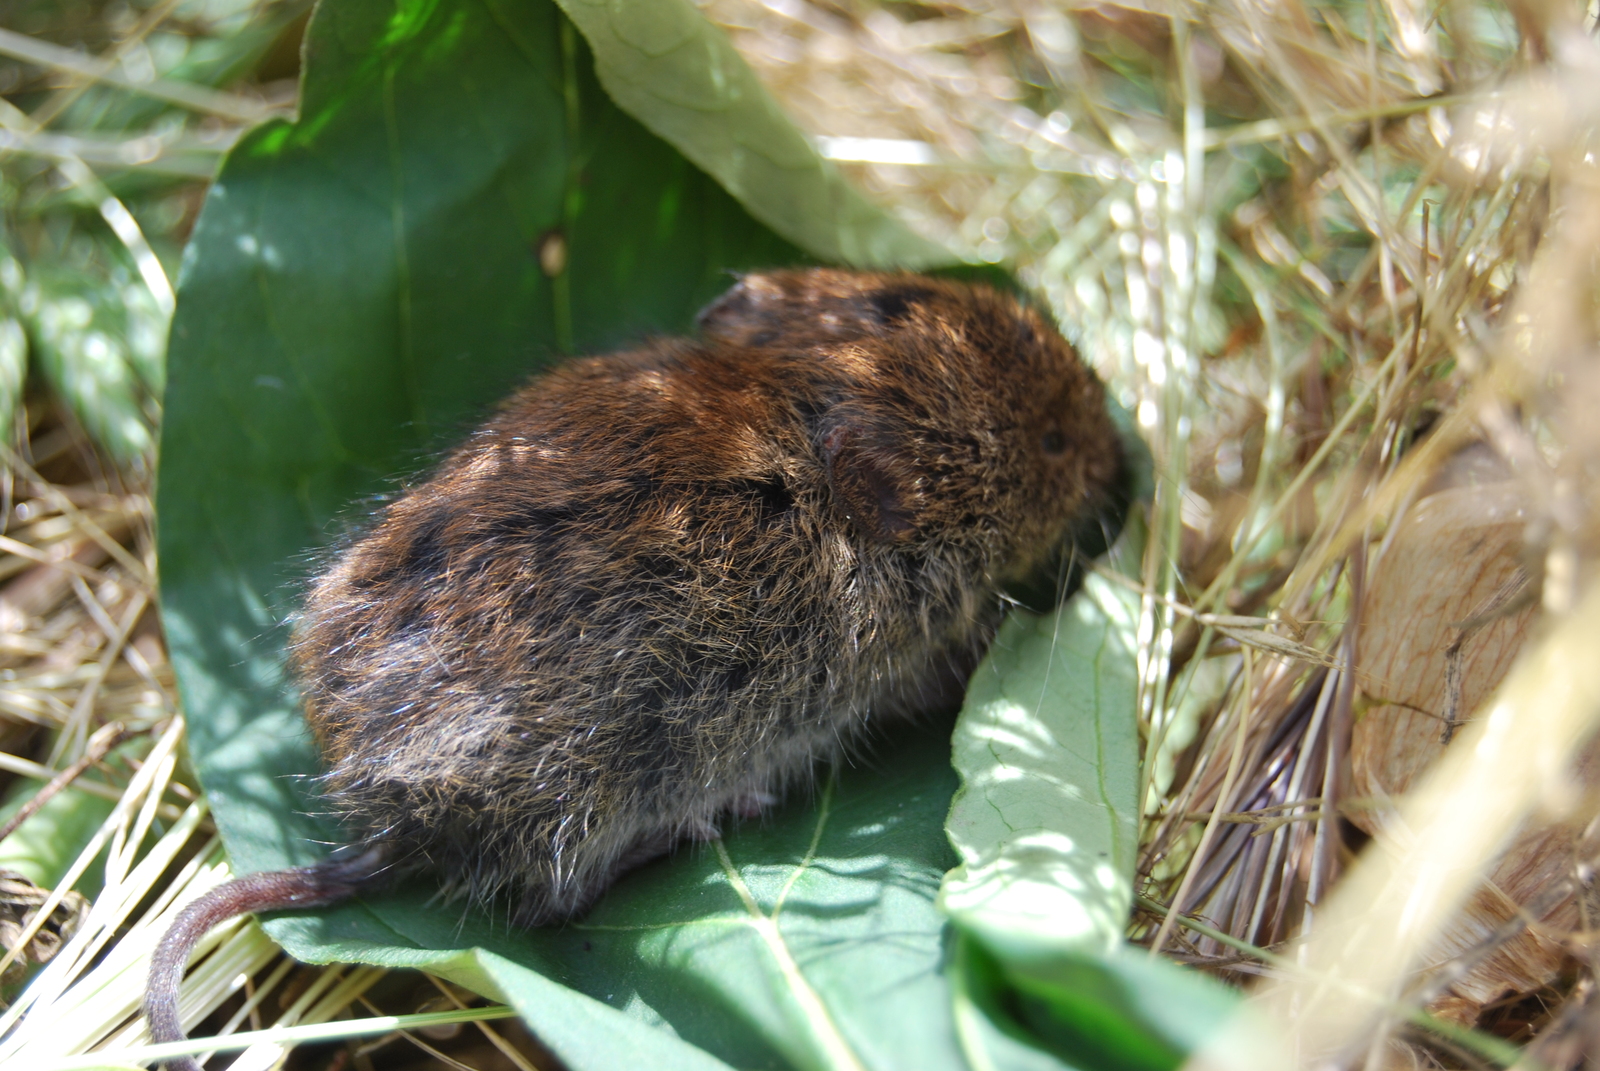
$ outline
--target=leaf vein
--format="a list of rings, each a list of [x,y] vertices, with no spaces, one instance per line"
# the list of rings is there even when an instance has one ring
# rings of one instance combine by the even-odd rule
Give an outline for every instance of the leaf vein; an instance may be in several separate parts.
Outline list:
[[[732,861],[722,840],[718,838],[713,842],[720,862],[732,886],[750,914],[749,922],[766,944],[812,1035],[819,1045],[827,1067],[841,1071],[865,1071],[864,1066],[844,1038],[818,993],[805,978],[777,925],[775,917],[770,917],[763,912]]]
[[[837,770],[832,770],[818,804],[818,813],[809,844],[801,860],[785,883],[776,899],[771,917],[775,922],[781,912],[787,897],[800,876],[808,870],[815,859],[822,835],[829,819],[832,800],[837,779]]]

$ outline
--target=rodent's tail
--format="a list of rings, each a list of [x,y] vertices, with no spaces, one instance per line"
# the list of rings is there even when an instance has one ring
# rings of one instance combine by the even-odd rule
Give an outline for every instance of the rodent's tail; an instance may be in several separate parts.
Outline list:
[[[374,848],[354,858],[330,860],[316,865],[252,874],[221,884],[185,907],[161,939],[153,955],[143,1005],[155,1044],[187,1040],[179,1018],[178,1000],[180,984],[191,952],[203,936],[217,924],[242,914],[331,904],[349,897],[364,889],[385,867],[383,850]],[[182,1056],[164,1060],[168,1071],[201,1071],[193,1057]]]

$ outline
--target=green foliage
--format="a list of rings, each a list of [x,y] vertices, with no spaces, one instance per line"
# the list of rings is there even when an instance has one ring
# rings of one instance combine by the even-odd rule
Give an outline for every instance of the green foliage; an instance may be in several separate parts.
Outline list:
[[[1288,1058],[1259,1022],[1247,1016],[1237,995],[1211,980],[1126,945],[1107,952],[1053,953],[1034,960],[1025,956],[997,957],[979,939],[962,932],[953,969],[963,972],[962,988],[983,1028],[963,1030],[964,1048],[974,1066],[1031,1067],[1007,1056],[1001,1038],[1022,1039],[1052,1054],[1073,1071],[1172,1071],[1203,1050],[1209,1059],[1204,1064],[1248,1071],[1291,1066]]]
[[[922,256],[893,223],[854,201],[845,217],[806,218],[839,201],[832,173],[800,161],[786,181],[754,182],[723,158],[745,152],[783,160],[799,135],[767,104],[748,114],[732,104],[675,110],[672,101],[708,100],[703,68],[683,56],[713,56],[726,86],[749,75],[691,9],[569,5],[599,59],[553,4],[350,1],[320,9],[309,30],[302,119],[258,127],[228,157],[194,236],[173,333],[159,496],[164,615],[189,718],[192,752],[236,867],[249,871],[314,860],[339,833],[317,820],[308,777],[317,765],[283,667],[284,621],[314,557],[376,497],[421,468],[523,377],[566,353],[617,348],[650,332],[681,332],[737,269],[846,257],[869,261]],[[628,875],[584,921],[559,929],[515,931],[493,910],[440,905],[426,880],[334,909],[274,918],[268,929],[301,959],[423,967],[511,1003],[566,1065],[760,1068],[1173,1067],[1205,1031],[1139,997],[1146,983],[1160,999],[1217,994],[1116,952],[1129,905],[1138,783],[1130,612],[1122,594],[1091,578],[1089,593],[1053,618],[1013,620],[978,678],[956,747],[967,793],[949,811],[955,781],[941,724],[901,727],[807,800]],[[680,49],[629,116],[600,87],[634,60],[641,17]],[[965,865],[943,894],[962,930],[953,940],[934,900],[951,857],[946,812]],[[1005,734],[1055,738],[1035,752],[1001,747]],[[738,201],[681,154],[699,153],[739,194]]]
[[[954,738],[954,764],[963,782],[952,803],[946,829],[963,862],[946,876],[938,900],[960,930],[953,965],[963,1048],[973,1066],[1037,1067],[1037,1054],[1020,1063],[1014,1056],[1015,1039],[1024,1038],[1081,1071],[1171,1071],[1202,1045],[1217,1045],[1233,1059],[1273,1051],[1271,1039],[1250,1025],[1223,1039],[1217,1035],[1239,1001],[1224,988],[1124,944],[1123,935],[1132,901],[1139,813],[1139,744],[1136,717],[1138,595],[1098,573],[1088,577],[1080,594],[1051,615],[1015,614],[1008,620],[972,679]],[[1135,568],[1143,540],[1136,524],[1112,553],[1127,569]]]
[[[282,667],[285,618],[310,558],[368,500],[420,466],[523,377],[566,351],[612,349],[653,331],[684,331],[735,269],[802,262],[806,255],[755,221],[715,183],[613,105],[595,81],[584,44],[551,4],[440,4],[397,7],[371,0],[323,7],[311,26],[302,120],[258,128],[230,155],[198,224],[174,326],[159,491],[163,608],[190,723],[191,750],[236,866],[248,871],[314,859],[337,832],[307,816],[314,758]],[[941,823],[954,782],[941,729],[904,731],[810,803],[802,801],[716,845],[688,850],[627,877],[583,923],[555,931],[512,932],[493,912],[436,904],[427,881],[336,910],[274,920],[270,930],[301,958],[422,966],[511,1001],[570,1067],[624,1067],[623,1049],[661,1066],[893,1067],[959,1068],[948,987],[939,970],[944,928],[932,898],[951,859]],[[540,258],[554,240],[564,247],[565,271],[549,277]]]
[[[0,442],[10,442],[20,404],[27,370],[27,338],[22,322],[13,316],[0,317]]]
[[[1049,949],[1104,953],[1119,945],[1131,903],[1138,823],[1138,743],[1135,717],[1137,597],[1098,575],[1088,577],[1081,595],[1050,616],[1012,615],[971,680],[954,741],[954,762],[963,784],[952,803],[947,830],[963,862],[945,878],[940,904],[959,925],[1003,950],[1020,943],[1034,957]]]
[[[605,3],[594,0],[556,0],[593,47],[598,78],[613,100],[717,181],[767,227],[826,261],[866,268],[920,269],[949,263],[950,252],[915,234],[865,201],[783,113],[722,32],[708,22],[688,0],[654,0],[650,3]]]
[[[88,433],[117,459],[128,464],[145,458],[151,449],[162,380],[167,318],[142,284],[119,266],[105,279],[47,264],[24,287],[17,306],[26,318],[35,365],[51,388],[68,404]]]
[[[8,86],[0,113],[9,151],[0,156],[0,441],[14,442],[28,366],[101,447],[122,465],[138,467],[149,462],[159,417],[170,295],[155,297],[134,267],[140,255],[171,277],[192,215],[196,175],[207,177],[219,154],[217,130],[192,143],[187,157],[137,162],[145,148],[123,161],[118,147],[176,144],[205,118],[116,86],[92,83],[57,89],[45,69],[0,59],[0,83]],[[182,24],[171,22],[141,37],[129,33],[145,12],[140,5],[112,5],[94,0],[68,4],[24,0],[8,9],[6,29],[57,42],[119,52],[124,71],[203,86],[222,85],[257,67],[309,5],[309,0],[197,0],[182,6]],[[61,152],[74,145],[93,158],[94,170]],[[107,205],[121,232],[106,222]],[[25,328],[20,351],[16,327]]]

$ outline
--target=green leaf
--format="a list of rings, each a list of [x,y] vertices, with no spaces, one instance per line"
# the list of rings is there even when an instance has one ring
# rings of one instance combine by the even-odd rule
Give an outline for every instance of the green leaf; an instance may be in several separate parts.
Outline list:
[[[1169,1071],[1192,1059],[1199,1066],[1228,1068],[1232,1071],[1269,1071],[1293,1065],[1282,1048],[1234,992],[1204,976],[1125,945],[1107,954],[1059,954],[1042,958],[1001,960],[970,933],[959,934],[951,969],[962,977],[957,989],[969,1006],[962,1033],[963,1048],[974,1068],[1068,1067],[1078,1071]]]
[[[950,251],[915,234],[893,217],[866,201],[793,125],[721,31],[709,23],[689,0],[557,0],[593,48],[598,77],[614,102],[720,182],[758,221],[824,260],[861,267],[916,269],[951,263]]]
[[[546,1027],[567,1014],[545,994],[535,999],[517,977],[485,970],[478,947],[547,978],[557,979],[738,1067],[828,1069],[914,1067],[955,1071],[965,1066],[956,1053],[947,983],[941,974],[945,927],[932,902],[941,874],[953,862],[939,826],[955,783],[945,759],[948,724],[903,727],[824,787],[814,803],[798,801],[712,845],[694,845],[625,877],[583,921],[558,929],[514,931],[490,914],[438,906],[425,885],[318,914],[280,917],[267,928],[299,958],[426,967],[472,988],[512,999],[547,1045]],[[581,1047],[560,1053],[573,1067],[593,1054]]]
[[[147,286],[141,281],[127,281],[120,288],[120,300],[124,313],[122,337],[126,348],[126,360],[144,390],[158,399],[165,386],[165,355],[169,322]]]
[[[940,904],[957,923],[992,947],[1042,955],[1054,952],[1104,953],[1120,944],[1131,904],[1138,821],[1138,742],[1135,716],[1137,596],[1098,575],[1090,575],[1079,595],[1051,615],[1013,614],[971,680],[954,740],[954,763],[962,779],[946,827],[963,862],[945,878]]]
[[[1103,575],[1090,574],[1078,595],[1049,616],[1013,614],[972,678],[954,737],[954,763],[962,781],[947,818],[947,831],[963,863],[945,876],[938,903],[961,930],[951,965],[962,1049],[974,1068],[1070,1067],[1079,1071],[1170,1071],[1197,1054],[1232,1068],[1284,1066],[1275,1037],[1242,1010],[1238,995],[1205,977],[1126,945],[1123,938],[1132,902],[1139,808],[1139,746],[1136,718],[1138,595]],[[1138,560],[1143,527],[1132,522],[1112,555],[1130,566]]]
[[[571,350],[605,351],[655,332],[685,332],[734,270],[804,262],[804,253],[761,225],[711,179],[611,103],[595,80],[583,41],[548,0],[348,0],[319,7],[308,32],[301,120],[253,130],[226,159],[186,253],[171,341],[158,492],[163,611],[190,727],[192,754],[235,866],[245,872],[316,860],[339,833],[313,817],[315,755],[284,669],[285,621],[319,551],[533,371]],[[719,845],[692,847],[626,877],[580,926],[517,932],[493,912],[437,903],[428,881],[365,901],[269,921],[269,930],[301,958],[425,967],[513,1003],[568,1066],[816,1068],[960,1067],[942,962],[945,925],[932,904],[940,875],[953,862],[941,825],[954,784],[940,725],[903,730],[813,801],[798,800]],[[539,254],[559,235],[566,270],[547,277]]]

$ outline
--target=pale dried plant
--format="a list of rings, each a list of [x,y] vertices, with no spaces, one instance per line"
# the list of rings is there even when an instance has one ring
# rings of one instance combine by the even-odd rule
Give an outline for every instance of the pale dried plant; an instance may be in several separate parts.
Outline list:
[[[0,1016],[0,1065],[43,1066],[53,1057],[86,1052],[139,1026],[135,1018],[150,946],[177,906],[226,874],[206,808],[177,766],[182,724],[176,713],[172,676],[154,608],[154,545],[149,494],[142,485],[128,485],[102,461],[78,429],[42,405],[27,422],[32,431],[17,448],[4,448],[4,529],[0,536],[0,716],[6,742],[0,769],[35,781],[12,780],[8,843],[0,840],[0,866],[35,864],[37,838],[64,835],[56,824],[27,829],[26,820],[42,808],[92,810],[85,801],[103,798],[105,815],[52,882],[54,889],[31,894],[32,882],[14,870],[7,885],[16,899],[29,898],[0,950],[0,972],[19,979],[32,968],[30,983]],[[212,1006],[282,953],[255,926],[245,924],[212,935],[213,945],[224,946],[186,993]],[[104,879],[92,903],[70,890],[97,860]]]
[[[0,538],[0,771],[32,780],[13,780],[7,819],[0,824],[0,974],[17,986],[0,1013],[0,1066],[59,1070],[127,1063],[154,1056],[140,1006],[154,944],[186,904],[231,876],[217,832],[179,754],[184,732],[154,603],[155,559],[149,493],[106,466],[79,429],[42,403],[26,422],[31,431],[16,449],[2,447],[4,525]],[[405,1016],[367,1015],[356,1009],[387,972],[379,967],[298,966],[251,920],[241,917],[207,934],[180,993],[181,1016],[191,1026],[229,1006],[203,1044],[240,1051],[231,1068],[278,1068],[299,1042],[378,1034],[369,1051],[402,1036],[449,1064],[450,1059],[405,1030],[473,1022],[509,1066],[531,1071],[534,1064],[483,1020],[507,1016],[508,1008],[466,1007],[447,989],[453,1007]],[[103,814],[43,888],[8,864],[39,871],[61,828],[43,808],[84,809],[85,800],[103,800]],[[72,890],[97,865],[102,876],[92,901]]]

